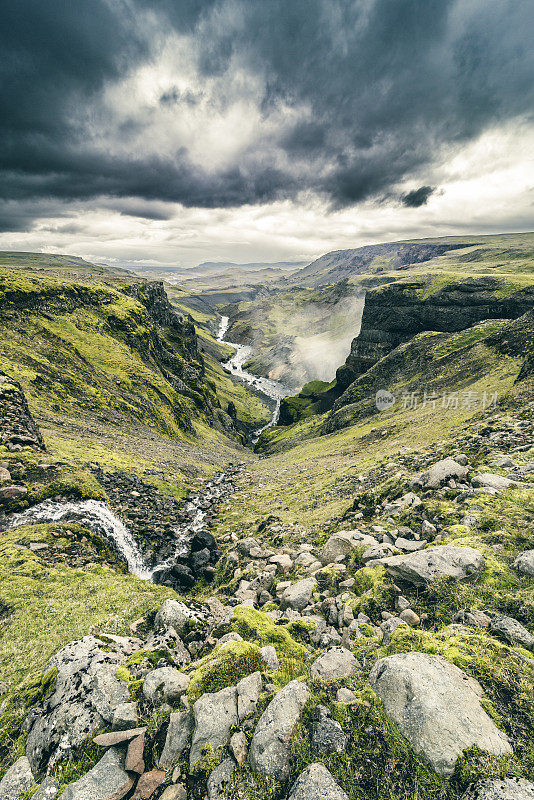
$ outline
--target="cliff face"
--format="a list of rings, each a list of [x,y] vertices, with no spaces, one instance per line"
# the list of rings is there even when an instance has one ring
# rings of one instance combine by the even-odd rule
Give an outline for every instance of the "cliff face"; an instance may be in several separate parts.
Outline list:
[[[489,277],[478,277],[457,281],[451,281],[432,292],[432,283],[428,286],[424,279],[386,285],[370,291],[366,297],[360,334],[353,340],[350,353],[344,365],[337,370],[336,377],[338,386],[343,390],[384,356],[400,344],[425,331],[456,332],[468,328],[485,319],[515,319],[534,307],[534,289],[530,287],[513,290],[504,287],[502,279]]]

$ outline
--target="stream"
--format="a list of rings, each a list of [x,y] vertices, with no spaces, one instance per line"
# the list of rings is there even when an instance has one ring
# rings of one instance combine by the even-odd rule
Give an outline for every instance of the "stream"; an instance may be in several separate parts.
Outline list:
[[[255,375],[244,368],[245,362],[250,359],[254,352],[251,346],[228,341],[225,338],[229,325],[229,316],[222,316],[217,337],[218,341],[228,344],[236,350],[235,354],[223,365],[229,373],[237,377],[275,403],[271,419],[268,423],[259,429],[255,430],[252,436],[252,443],[256,444],[262,432],[277,424],[279,417],[281,400],[296,391],[277,381]]]

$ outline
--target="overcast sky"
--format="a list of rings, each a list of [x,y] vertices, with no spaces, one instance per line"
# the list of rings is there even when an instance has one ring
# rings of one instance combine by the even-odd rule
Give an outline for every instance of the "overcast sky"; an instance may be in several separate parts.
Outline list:
[[[192,265],[204,260],[309,260],[329,250],[403,238],[534,229],[534,2],[527,0],[0,0],[0,248],[73,253],[92,260],[124,264]]]

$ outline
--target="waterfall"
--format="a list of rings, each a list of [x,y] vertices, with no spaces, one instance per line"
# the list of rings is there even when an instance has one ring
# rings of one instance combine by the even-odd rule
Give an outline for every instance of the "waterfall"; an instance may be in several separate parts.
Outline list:
[[[47,500],[23,512],[14,514],[7,523],[7,528],[13,528],[25,525],[40,524],[56,522],[80,524],[112,543],[126,562],[129,570],[133,575],[141,579],[150,580],[154,571],[146,565],[142,554],[132,535],[125,526],[103,502],[92,500],[88,500],[76,502],[56,502]]]

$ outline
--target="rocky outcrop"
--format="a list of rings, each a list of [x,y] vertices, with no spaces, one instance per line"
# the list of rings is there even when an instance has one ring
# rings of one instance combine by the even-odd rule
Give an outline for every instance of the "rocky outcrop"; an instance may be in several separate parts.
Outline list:
[[[367,293],[360,334],[352,343],[351,351],[344,365],[337,370],[336,377],[338,386],[345,390],[359,375],[365,372],[385,355],[403,342],[424,331],[452,332],[464,330],[485,319],[517,319],[534,307],[534,289],[530,287],[510,292],[501,292],[503,285],[502,279],[490,277],[469,277],[461,281],[451,281],[433,291],[430,279],[423,279],[400,282],[380,287]]]
[[[27,447],[40,451],[44,451],[45,447],[43,439],[30,411],[22,386],[5,373],[0,372],[0,443],[7,447],[11,452]]]
[[[437,546],[406,555],[388,557],[369,562],[383,565],[388,573],[395,579],[417,586],[423,586],[445,577],[457,580],[463,580],[476,577],[483,569],[485,560],[482,554],[474,548],[439,545]]]

